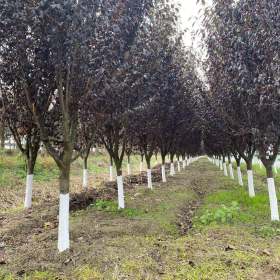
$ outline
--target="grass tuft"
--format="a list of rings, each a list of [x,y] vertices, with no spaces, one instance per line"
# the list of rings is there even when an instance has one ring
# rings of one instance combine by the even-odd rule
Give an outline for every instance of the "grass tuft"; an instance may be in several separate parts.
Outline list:
[[[99,280],[104,279],[102,275],[97,269],[93,268],[88,265],[84,265],[76,269],[74,274],[75,274],[77,280]]]
[[[95,209],[99,211],[110,212],[108,213],[116,214],[127,217],[131,218],[139,216],[143,214],[144,213],[140,210],[135,208],[131,208],[119,209],[118,206],[117,202],[113,201],[105,200],[97,200],[95,203],[90,206],[90,207]]]

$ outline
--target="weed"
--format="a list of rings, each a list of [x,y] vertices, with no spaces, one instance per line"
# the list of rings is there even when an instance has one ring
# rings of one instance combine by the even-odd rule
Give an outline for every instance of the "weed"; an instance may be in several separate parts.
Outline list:
[[[206,197],[204,209],[212,209],[217,207],[222,204],[228,205],[233,201],[237,202],[240,208],[238,215],[235,220],[244,223],[252,224],[256,224],[256,222],[261,223],[265,221],[269,220],[269,204],[268,197],[266,193],[258,193],[255,197],[251,198],[249,197],[247,192],[243,188],[237,187],[230,185],[230,190],[222,191],[217,192]]]
[[[267,237],[272,238],[270,237],[280,236],[280,225],[279,223],[276,225],[266,225],[259,227],[256,228],[256,233],[262,237],[267,238]]]
[[[101,273],[98,270],[87,265],[85,265],[76,269],[74,274],[75,274],[77,280],[99,280],[103,279],[103,277]]]
[[[12,274],[0,269],[0,280],[15,280],[15,279]]]
[[[141,210],[134,208],[132,208],[118,209],[118,205],[117,202],[113,201],[105,200],[97,200],[95,203],[90,206],[91,207],[99,211],[109,212],[110,213],[115,214],[119,214],[119,215],[132,218],[133,217],[139,216],[143,213]]]
[[[232,219],[237,216],[238,212],[240,209],[237,202],[235,201],[233,201],[230,206],[227,206],[223,205],[219,208],[211,211],[207,209],[203,215],[199,218],[200,223],[202,223],[204,225],[208,225],[214,222],[217,223],[230,223],[234,220]]]

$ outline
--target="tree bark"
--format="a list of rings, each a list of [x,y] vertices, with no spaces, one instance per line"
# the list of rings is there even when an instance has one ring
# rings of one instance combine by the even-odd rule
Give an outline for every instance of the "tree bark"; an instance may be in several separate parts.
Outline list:
[[[247,170],[252,170],[252,158],[250,158],[246,160],[245,159]]]
[[[66,164],[65,167],[60,167],[59,185],[61,195],[62,194],[67,194],[69,193],[70,185],[70,163],[68,164]]]
[[[114,161],[116,169],[117,176],[122,176],[122,162],[118,159],[114,158]]]
[[[1,149],[5,149],[5,126],[3,122],[1,122],[0,125],[0,147]]]
[[[83,160],[83,167],[84,169],[88,169],[88,155],[84,157]]]
[[[273,165],[270,163],[265,165],[266,170],[267,178],[273,178],[274,177],[273,174]]]

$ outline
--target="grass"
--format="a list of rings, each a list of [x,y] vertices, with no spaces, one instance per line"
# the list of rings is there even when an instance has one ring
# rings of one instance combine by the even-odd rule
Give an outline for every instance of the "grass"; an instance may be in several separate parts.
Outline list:
[[[204,207],[212,209],[222,204],[229,205],[233,202],[237,202],[240,208],[238,214],[235,218],[235,221],[239,221],[243,223],[248,223],[253,224],[263,222],[269,219],[269,203],[267,194],[257,194],[254,198],[250,198],[244,188],[236,187],[230,190],[223,191],[212,194],[207,197],[205,201],[206,205]]]
[[[2,206],[1,213],[4,208],[4,212],[14,212],[22,209],[25,192],[26,166],[24,157],[18,151],[6,152],[0,151],[0,203]],[[48,199],[51,197],[57,198],[58,184],[59,171],[53,159],[49,156],[43,156],[39,155],[35,166],[33,192],[33,204],[40,203],[42,197],[46,197]],[[89,183],[91,187],[97,187],[103,181],[108,180],[109,174],[109,158],[107,153],[96,152],[96,153],[90,155],[88,160],[89,178]],[[79,192],[82,188],[82,175],[83,163],[82,159],[78,159],[72,164],[71,173],[71,192]],[[131,156],[131,169],[132,173],[138,173],[140,161],[140,157],[135,155]],[[123,161],[123,174],[126,175],[126,160]],[[152,165],[156,164],[155,157],[152,160]]]
[[[113,214],[127,217],[131,218],[136,217],[143,215],[143,212],[140,210],[135,208],[131,208],[119,209],[118,207],[118,203],[115,201],[98,200],[93,204],[89,206],[98,211],[102,211]]]
[[[9,186],[11,187],[19,182],[24,180],[26,176],[26,165],[24,157],[22,155],[13,153],[9,155],[3,155],[3,152],[0,157],[0,187]],[[58,175],[58,170],[53,160],[49,156],[43,157],[39,156],[37,162],[35,166],[34,174],[36,174],[33,180],[41,182],[44,181],[48,181],[57,177]]]
[[[77,280],[99,280],[104,279],[102,275],[98,270],[91,267],[87,265],[85,265],[76,269],[74,273]]]
[[[26,165],[24,157],[20,153],[16,152],[12,152],[7,154],[2,151],[0,155],[0,187],[8,186],[12,187],[12,186],[17,184],[21,181],[25,180],[26,174]],[[54,161],[51,157],[47,155],[43,157],[39,155],[35,166],[34,175],[35,173],[34,180],[40,182],[45,182],[57,178],[59,174],[59,171]],[[107,153],[98,153],[98,152],[89,156],[88,164],[88,168],[90,173],[99,174],[103,174],[108,172],[109,160]],[[71,173],[72,171],[72,176],[81,176],[83,167],[83,163],[82,159],[79,159],[73,163]],[[140,156],[131,156],[131,162],[132,172],[138,172],[138,168],[140,163]],[[124,160],[123,167],[123,171],[126,175],[126,161]],[[153,158],[152,163],[154,166],[155,162],[155,158]]]
[[[223,212],[222,215],[226,215],[226,213],[230,213],[233,218],[223,222],[235,226],[239,226],[253,233],[263,237],[280,236],[280,222],[270,222],[270,212],[268,194],[265,192],[258,192],[254,198],[250,198],[245,187],[241,187],[234,183],[229,181],[227,190],[221,190],[215,193],[209,194],[205,199],[203,205],[197,214],[195,221],[195,226],[199,227],[212,224],[213,225],[222,224],[221,219],[215,218],[213,213],[217,213],[219,211]],[[231,206],[234,202],[238,205],[238,209],[231,212]]]

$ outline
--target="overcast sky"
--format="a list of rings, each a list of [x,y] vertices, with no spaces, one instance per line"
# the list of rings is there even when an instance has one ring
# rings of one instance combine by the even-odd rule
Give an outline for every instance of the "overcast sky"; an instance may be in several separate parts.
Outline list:
[[[199,28],[200,26],[201,15],[198,10],[202,9],[200,5],[196,4],[197,0],[172,0],[176,3],[178,3],[181,5],[180,12],[181,17],[182,25],[184,28],[188,28],[189,30],[187,34],[185,39],[186,45],[191,45],[192,43],[191,32],[194,30]],[[193,22],[195,22],[195,26],[194,27],[192,26]],[[208,0],[207,3],[208,3],[212,0]]]
[[[196,0],[174,0],[181,4],[180,12],[181,16],[182,23],[183,27],[186,27],[190,29],[191,31],[193,22],[198,16],[198,7],[196,4]],[[191,37],[189,31],[188,34],[186,37],[186,43],[189,44],[191,43]]]

